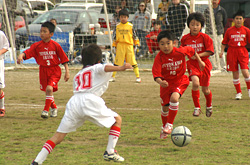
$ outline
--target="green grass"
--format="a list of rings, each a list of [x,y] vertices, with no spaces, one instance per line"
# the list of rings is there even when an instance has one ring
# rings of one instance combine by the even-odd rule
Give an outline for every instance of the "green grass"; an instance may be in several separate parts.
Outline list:
[[[109,107],[121,115],[123,120],[120,138],[116,147],[120,155],[125,158],[124,164],[138,165],[145,164],[150,165],[175,164],[249,164],[250,146],[250,133],[249,129],[250,121],[250,100],[247,95],[246,86],[243,78],[241,76],[241,81],[243,92],[243,100],[234,100],[235,92],[232,81],[232,77],[230,73],[217,74],[211,78],[211,83],[210,87],[213,94],[213,102],[214,112],[211,118],[205,117],[205,98],[201,92],[201,104],[203,112],[200,117],[192,117],[193,105],[191,95],[191,87],[190,85],[180,100],[179,110],[173,126],[185,125],[192,131],[192,141],[188,146],[182,147],[177,147],[172,143],[170,138],[163,140],[159,138],[161,124],[160,111],[159,84],[154,83],[151,72],[141,72],[142,84],[135,84],[135,77],[133,72],[118,72],[115,84],[111,82],[109,88],[103,97],[108,107]],[[38,70],[15,70],[13,71],[6,71],[5,75],[6,81],[5,95],[6,111],[6,116],[0,119],[1,126],[0,131],[0,165],[22,165],[29,164],[36,156],[40,151],[43,145],[55,132],[64,113],[64,109],[67,102],[72,95],[72,79],[78,70],[71,70],[71,78],[68,82],[60,81],[59,86],[59,91],[54,94],[56,103],[59,107],[58,117],[45,120],[40,117],[45,101],[45,94],[39,90]],[[102,156],[106,148],[109,130],[105,128],[101,128],[89,122],[87,122],[75,132],[68,134],[63,142],[55,148],[44,163],[50,165],[60,165],[87,164],[89,165],[116,164],[111,162],[107,162],[103,160]]]

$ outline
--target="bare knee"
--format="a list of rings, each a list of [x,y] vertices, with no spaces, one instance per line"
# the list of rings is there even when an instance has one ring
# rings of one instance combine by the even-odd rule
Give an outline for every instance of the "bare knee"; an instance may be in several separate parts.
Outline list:
[[[120,115],[119,114],[116,118],[115,116],[116,122],[114,125],[114,126],[121,127],[122,121],[122,119]]]

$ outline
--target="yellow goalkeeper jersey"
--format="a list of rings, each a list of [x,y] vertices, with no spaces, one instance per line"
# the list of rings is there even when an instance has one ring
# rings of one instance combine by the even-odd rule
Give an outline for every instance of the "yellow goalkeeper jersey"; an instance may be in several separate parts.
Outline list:
[[[139,40],[136,33],[133,28],[133,24],[129,22],[128,22],[124,24],[120,22],[120,23],[117,24],[113,34],[113,42],[112,46],[115,47],[116,47],[118,43],[124,43],[132,45],[138,45],[138,46],[140,45]]]

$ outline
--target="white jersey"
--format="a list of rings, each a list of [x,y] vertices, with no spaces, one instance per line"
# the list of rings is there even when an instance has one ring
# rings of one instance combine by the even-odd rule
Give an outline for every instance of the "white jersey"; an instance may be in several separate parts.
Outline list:
[[[107,90],[108,86],[110,77],[111,79],[112,73],[113,72],[106,72],[104,71],[105,65],[103,64],[95,64],[95,65],[87,67],[86,67],[78,72],[75,76],[73,80],[73,90],[74,94],[79,93],[91,93],[97,96],[100,96]]]
[[[65,113],[63,118],[56,132],[67,133],[74,131],[79,127],[83,125],[86,120],[93,122],[99,126],[103,127],[103,126],[108,128],[112,126],[116,122],[115,118],[119,115],[110,109],[106,107],[104,100],[100,96],[107,90],[109,81],[112,75],[112,72],[104,72],[105,65],[101,64],[97,64],[92,66],[87,67],[79,71],[75,76],[73,80],[73,90],[74,94],[67,103]]]
[[[5,87],[4,74],[4,54],[3,54],[1,55],[0,56],[0,88],[4,88]],[[3,31],[0,30],[0,50],[4,49],[8,50],[9,48],[9,43],[7,38]]]

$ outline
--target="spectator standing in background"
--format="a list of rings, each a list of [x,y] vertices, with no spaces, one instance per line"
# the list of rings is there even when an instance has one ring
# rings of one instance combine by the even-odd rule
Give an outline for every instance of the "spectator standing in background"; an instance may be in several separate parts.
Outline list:
[[[157,19],[161,21],[161,30],[163,30],[167,29],[166,26],[166,16],[168,9],[168,8],[170,4],[171,3],[167,0],[162,0],[162,1],[158,6],[158,14]]]
[[[115,12],[112,17],[111,25],[111,29],[114,29],[116,27],[117,23],[121,22],[120,21],[119,16],[119,11],[121,10],[121,6],[117,6],[116,5]]]
[[[216,37],[217,43],[219,45],[222,43],[224,31],[224,28],[227,22],[227,14],[225,10],[222,6],[219,5],[220,1],[221,0],[212,0],[213,14],[214,14],[215,22],[216,27],[215,28],[217,31]],[[204,13],[206,21],[206,26],[205,33],[211,36],[213,35],[212,30],[211,24],[210,13],[209,8],[205,9]],[[223,55],[220,61],[220,64],[222,68],[226,69],[225,55],[224,57]],[[217,53],[215,48],[215,54],[219,55],[218,54],[221,52],[221,48],[222,47],[218,46],[218,52]],[[216,67],[216,65],[214,62],[214,60],[211,60],[213,67]],[[215,56],[211,57],[214,58],[214,57]]]
[[[151,17],[150,13],[146,10],[146,3],[142,1],[138,5],[138,11],[136,12],[134,17],[132,23],[134,26],[134,28],[139,38],[141,44],[139,55],[139,57],[143,57],[145,55],[148,48],[147,49],[146,38],[145,40],[146,35],[150,32],[151,24]]]
[[[62,32],[61,28],[57,26],[57,20],[53,18],[49,20],[51,21],[50,22],[54,24],[55,26],[55,32]]]
[[[151,5],[151,0],[144,0],[145,3],[147,7],[146,10],[151,14],[152,14],[153,8],[152,3]]]
[[[157,20],[153,22],[153,28],[154,28],[146,37],[146,41],[149,51],[150,55],[152,56],[154,53],[154,52],[158,52],[156,51],[160,50],[157,40],[157,37],[158,35],[161,31],[161,22],[158,20]],[[154,54],[156,55],[157,53]]]
[[[128,5],[127,0],[121,0],[121,9],[126,9],[129,13],[130,11]]]
[[[170,29],[175,35],[177,40],[179,41],[182,35],[184,28],[185,30],[185,25],[187,18],[189,14],[187,6],[184,4],[180,3],[180,0],[172,0],[172,4],[170,5],[168,9],[167,18],[168,19],[165,21],[169,23]]]

